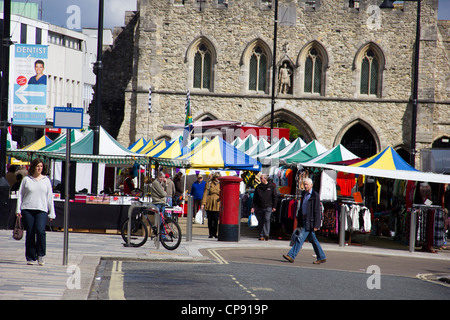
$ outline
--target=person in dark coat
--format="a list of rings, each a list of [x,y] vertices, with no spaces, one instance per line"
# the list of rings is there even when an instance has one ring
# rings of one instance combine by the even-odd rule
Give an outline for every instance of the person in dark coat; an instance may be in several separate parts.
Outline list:
[[[304,180],[304,185],[305,189],[302,193],[301,198],[301,203],[299,206],[297,218],[298,224],[302,228],[300,234],[297,238],[288,254],[282,256],[291,263],[293,263],[303,244],[306,239],[311,243],[318,259],[312,263],[317,264],[326,263],[326,257],[319,242],[316,237],[315,232],[321,227],[321,218],[320,197],[317,191],[312,189],[313,183],[309,177]]]
[[[276,188],[273,184],[268,182],[268,176],[264,174],[260,176],[261,182],[255,189],[251,210],[252,214],[256,210],[256,216],[258,220],[258,227],[260,235],[259,240],[268,240],[270,232],[270,220],[272,212],[276,211],[277,197],[277,193]]]
[[[182,179],[183,174],[182,172],[178,172],[173,180],[173,181],[175,188],[175,192],[173,198],[173,205],[176,205],[180,204],[182,200],[182,196],[184,192],[183,188],[183,184]]]

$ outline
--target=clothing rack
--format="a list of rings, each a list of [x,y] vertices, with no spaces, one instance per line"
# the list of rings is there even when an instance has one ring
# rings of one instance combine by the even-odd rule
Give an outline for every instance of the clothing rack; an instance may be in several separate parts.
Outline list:
[[[414,211],[415,208],[426,209],[440,209],[441,207],[437,205],[414,204],[413,204],[412,207],[411,211],[410,228],[409,249],[409,253],[410,251],[411,253],[415,251],[416,233],[417,215],[415,209]]]
[[[285,198],[296,199],[301,199],[301,196],[299,195],[295,195],[289,194],[279,193],[278,195],[281,197]]]
[[[346,214],[345,213],[345,206],[349,204],[351,205],[355,205],[359,206],[364,204],[363,203],[354,201],[354,200],[341,199],[340,202],[342,203],[341,206],[339,222],[339,246],[344,248],[345,244],[345,222],[347,218]],[[352,245],[352,232],[351,227],[349,231],[349,236],[348,245]],[[355,245],[354,242],[353,245]]]

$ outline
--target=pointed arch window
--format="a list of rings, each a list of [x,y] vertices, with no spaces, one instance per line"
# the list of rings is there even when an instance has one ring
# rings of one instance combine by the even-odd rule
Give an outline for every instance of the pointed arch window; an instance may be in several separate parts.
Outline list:
[[[308,52],[305,62],[305,69],[304,76],[305,74],[304,83],[304,92],[309,93],[321,93],[322,83],[323,60],[318,50],[313,46]]]
[[[380,66],[379,60],[373,49],[369,49],[365,51],[361,64],[360,89],[360,94],[371,95],[377,95],[379,91],[378,89],[379,79],[379,64]]]
[[[200,43],[198,46],[194,56],[194,72],[193,87],[201,89],[211,89],[212,67],[212,56],[211,51],[205,43]]]
[[[249,63],[249,90],[260,91],[264,92],[266,90],[267,72],[268,62],[267,55],[260,45],[258,45],[253,48]]]

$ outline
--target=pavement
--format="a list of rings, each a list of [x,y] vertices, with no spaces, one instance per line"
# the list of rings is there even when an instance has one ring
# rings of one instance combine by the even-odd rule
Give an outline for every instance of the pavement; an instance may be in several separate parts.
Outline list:
[[[187,242],[184,236],[180,246],[176,250],[170,251],[161,246],[157,248],[154,242],[149,239],[146,244],[141,247],[124,247],[124,242],[119,234],[78,233],[70,231],[68,238],[67,265],[63,265],[64,257],[64,233],[60,231],[47,231],[47,253],[44,259],[45,265],[27,265],[25,259],[25,243],[24,239],[17,241],[12,238],[12,230],[0,230],[0,300],[87,300],[96,275],[96,271],[102,259],[138,260],[164,262],[168,261],[181,262],[214,262],[214,255],[204,254],[206,249],[235,248],[277,248],[289,250],[289,240],[280,240],[258,241],[254,228],[250,229],[242,222],[241,229],[241,234],[239,242],[209,239],[207,235],[207,226],[194,224],[192,241]],[[429,259],[445,260],[450,262],[450,250],[442,250],[437,253],[416,252],[410,253],[405,245],[399,250],[393,241],[385,241],[370,245],[340,247],[336,242],[321,242],[324,252],[331,251],[351,252],[357,254],[377,254],[387,256],[399,256]],[[180,225],[185,235],[185,227],[185,218],[180,218]],[[312,246],[306,242],[303,249],[312,250]]]

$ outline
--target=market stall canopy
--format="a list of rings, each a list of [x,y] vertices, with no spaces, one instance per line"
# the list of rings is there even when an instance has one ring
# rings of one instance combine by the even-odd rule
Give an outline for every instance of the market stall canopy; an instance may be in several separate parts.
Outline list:
[[[256,137],[252,134],[250,134],[244,139],[236,146],[237,149],[243,152],[245,152],[251,147],[258,142],[258,138]]]
[[[139,152],[142,154],[143,154],[144,152],[147,157],[152,157],[161,151],[165,149],[168,145],[168,141],[164,140],[162,140],[158,142],[149,150],[145,152],[145,149]]]
[[[250,156],[254,156],[266,150],[270,147],[270,143],[264,138],[260,138],[258,141],[258,142],[245,152],[247,154]]]
[[[178,137],[173,140],[167,144],[166,148],[155,154],[153,157],[158,158],[166,158],[173,159],[179,157],[181,154],[181,143],[182,137]]]
[[[346,166],[320,163],[314,163],[313,161],[302,164],[305,166],[326,168],[338,171],[363,175],[409,181],[419,181],[435,183],[450,183],[450,175],[436,174],[438,173],[421,172],[410,166],[405,162],[400,161],[401,157],[390,147],[389,147],[379,153],[369,158],[351,165]]]
[[[182,157],[192,152],[197,148],[201,148],[203,144],[207,143],[208,141],[209,140],[205,137],[202,139],[197,137],[193,139],[186,145],[186,146],[181,149],[181,155],[178,157]]]
[[[34,151],[39,150],[48,145],[52,143],[52,140],[45,135],[42,136],[42,137],[30,144],[23,148],[18,150],[20,152],[25,152],[25,154],[29,151]],[[13,165],[27,165],[30,163],[24,159],[25,158],[19,156],[20,158],[21,159],[17,159],[13,157],[10,158],[10,164]]]
[[[65,132],[61,134],[60,134],[57,139],[56,139],[50,144],[40,149],[40,151],[56,151],[66,146],[66,132]],[[84,137],[84,134],[78,130],[71,130],[71,143],[73,143],[79,140]]]
[[[281,138],[281,139],[271,145],[269,148],[262,152],[256,155],[254,155],[254,157],[259,159],[263,159],[273,154],[277,153],[287,147],[290,143],[287,139],[283,138]]]
[[[211,128],[236,127],[241,126],[244,124],[243,123],[239,121],[217,120],[212,120],[210,121],[200,121],[194,122],[190,125],[195,129],[195,128],[199,128],[206,129]],[[178,130],[182,130],[186,127],[184,123],[179,123],[181,124],[174,124],[164,125],[163,128],[165,130],[172,130],[170,131]]]
[[[413,167],[408,164],[392,147],[388,147],[376,155],[369,158],[353,164],[348,165],[354,167],[361,167],[377,169],[393,170],[397,170],[420,171]]]
[[[28,150],[32,151],[39,150],[48,145],[52,143],[52,140],[48,137],[45,135],[42,136],[42,137],[30,144],[23,148],[21,149],[24,150]]]
[[[242,139],[239,137],[237,137],[231,144],[234,146],[236,146],[242,142]]]
[[[93,155],[93,148],[94,132],[92,131],[76,142],[71,145],[71,160],[78,162],[96,162],[114,165],[131,165],[135,163],[144,164],[148,164],[148,159],[143,155],[132,152],[120,144],[113,138],[100,126],[99,139],[99,155]],[[38,150],[32,153],[36,156],[40,156],[64,161],[66,158],[66,150],[65,146],[56,151],[46,151]],[[29,151],[25,151],[21,154],[27,159]]]
[[[148,142],[143,138],[142,137],[128,147],[129,150],[133,152],[138,152],[138,150],[142,148]]]
[[[306,167],[313,163],[325,164],[327,163],[343,161],[355,159],[359,158],[358,157],[343,146],[343,145],[340,144],[329,150],[306,162],[301,162],[302,165]]]
[[[271,155],[265,158],[263,164],[266,164],[267,161],[279,160],[282,159],[287,158],[296,153],[305,146],[306,146],[306,143],[299,137],[298,137],[287,146],[283,149],[278,152]]]
[[[281,163],[298,163],[311,160],[312,159],[322,154],[328,150],[321,144],[316,140],[313,140],[305,146],[298,151],[292,154],[288,157],[281,160]]]
[[[206,144],[197,152],[193,154],[191,158],[189,158],[190,164],[192,168],[219,168],[238,170],[248,170],[261,171],[261,163],[231,145],[218,136]]]
[[[174,159],[165,159],[159,158],[157,159],[158,163],[169,166],[172,166],[188,168],[213,169],[245,170],[260,171],[261,169],[261,163],[239,150],[218,136],[196,149],[187,155]]]
[[[157,143],[154,139],[150,139],[146,144],[136,151],[134,152],[144,154],[151,150]]]

